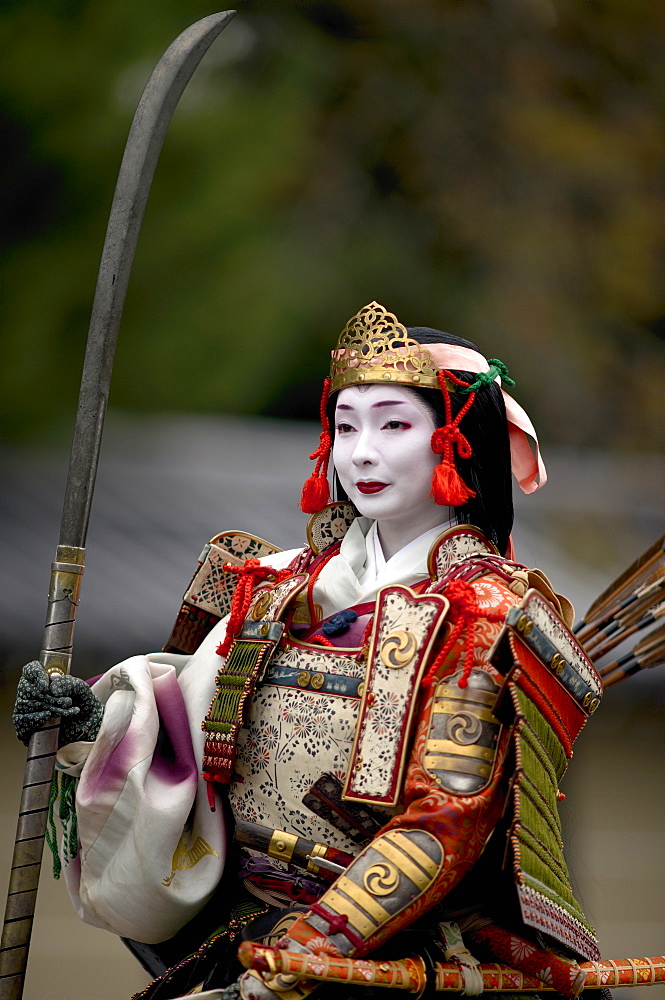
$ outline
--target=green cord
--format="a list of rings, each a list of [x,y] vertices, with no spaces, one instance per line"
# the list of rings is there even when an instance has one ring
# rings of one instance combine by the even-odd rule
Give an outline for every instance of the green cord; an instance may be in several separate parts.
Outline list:
[[[510,386],[515,386],[515,381],[509,376],[507,367],[499,358],[488,359],[489,371],[479,373],[474,382],[468,386],[459,390],[463,394],[468,394],[494,382],[497,376],[500,376],[502,382]]]
[[[59,790],[58,773],[56,772],[53,777],[48,805],[47,826],[45,833],[45,840],[51,852],[53,860],[53,876],[55,880],[60,878],[62,866],[58,850],[57,839],[57,832],[54,819],[54,808],[58,795]]]
[[[78,778],[56,771],[53,778],[48,805],[47,826],[45,833],[45,840],[51,852],[53,861],[53,879],[59,879],[62,872],[62,864],[58,848],[57,833],[54,816],[56,800],[60,800],[58,815],[63,827],[63,858],[66,865],[75,858],[78,851],[78,830],[75,803],[75,797]]]
[[[66,865],[72,861],[78,853],[78,830],[75,800],[78,779],[68,774],[62,774],[60,785],[60,802],[59,817],[62,823],[64,832],[63,841],[63,854]]]

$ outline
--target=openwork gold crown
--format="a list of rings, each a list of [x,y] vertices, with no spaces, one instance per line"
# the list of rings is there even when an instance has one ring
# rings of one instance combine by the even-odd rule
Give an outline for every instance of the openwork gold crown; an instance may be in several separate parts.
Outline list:
[[[406,329],[395,316],[377,302],[370,302],[348,321],[333,352],[330,372],[331,384],[330,389],[331,393],[350,385],[394,382],[414,386],[438,388],[437,367],[431,355],[421,344],[410,338]]]

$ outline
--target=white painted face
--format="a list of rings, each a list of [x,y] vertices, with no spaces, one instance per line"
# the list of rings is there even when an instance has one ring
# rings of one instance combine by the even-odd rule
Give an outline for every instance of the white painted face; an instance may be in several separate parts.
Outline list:
[[[334,464],[341,483],[349,498],[363,515],[379,521],[379,533],[383,524],[394,535],[396,529],[404,535],[404,544],[424,531],[442,522],[448,513],[430,497],[433,471],[440,458],[431,451],[430,442],[435,425],[431,412],[423,401],[405,387],[375,384],[361,387],[353,386],[343,389],[338,395],[335,416]]]

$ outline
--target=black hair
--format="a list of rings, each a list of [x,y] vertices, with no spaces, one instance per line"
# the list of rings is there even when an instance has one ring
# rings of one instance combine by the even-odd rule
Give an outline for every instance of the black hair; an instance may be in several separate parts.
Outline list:
[[[476,526],[494,543],[501,554],[505,554],[512,529],[514,516],[512,494],[511,461],[508,427],[503,397],[499,385],[493,383],[478,390],[474,403],[461,421],[460,428],[469,442],[473,453],[469,459],[461,459],[455,454],[456,468],[464,481],[475,493],[464,506],[455,509],[454,520],[458,523],[468,523]],[[410,338],[424,345],[442,343],[478,350],[470,341],[435,329],[424,327],[406,328]],[[445,422],[444,402],[440,391],[426,388],[406,387],[424,401],[432,413],[436,426],[443,426]],[[453,416],[457,414],[468,397],[460,392],[450,392]],[[463,370],[450,369],[454,375],[466,382],[472,382],[476,376]],[[335,473],[336,495],[341,499],[347,499]],[[334,432],[334,418],[335,396],[330,405],[330,425]]]
[[[464,481],[475,493],[464,506],[456,509],[457,523],[469,523],[478,527],[497,547],[501,554],[505,554],[514,520],[510,442],[503,396],[499,384],[493,383],[477,391],[474,402],[459,426],[473,450],[470,459],[461,459],[455,454],[455,466]],[[476,345],[465,339],[430,328],[413,327],[407,329],[409,336],[423,345],[441,343],[464,347],[478,352]],[[445,424],[443,397],[438,390],[416,388],[415,392],[434,410],[437,426]],[[450,393],[453,415],[457,414],[468,398],[464,393]],[[476,376],[463,370],[450,369],[454,375],[466,382],[473,382]]]

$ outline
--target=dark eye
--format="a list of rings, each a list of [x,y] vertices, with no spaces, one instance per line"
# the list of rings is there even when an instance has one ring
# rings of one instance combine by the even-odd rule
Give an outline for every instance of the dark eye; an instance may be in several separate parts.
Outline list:
[[[394,419],[389,421],[384,425],[384,429],[393,430],[406,429],[410,426],[407,422]]]
[[[345,423],[340,423],[336,425],[336,434],[346,434],[353,431],[354,429],[351,424]]]

